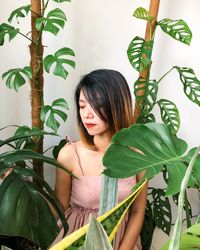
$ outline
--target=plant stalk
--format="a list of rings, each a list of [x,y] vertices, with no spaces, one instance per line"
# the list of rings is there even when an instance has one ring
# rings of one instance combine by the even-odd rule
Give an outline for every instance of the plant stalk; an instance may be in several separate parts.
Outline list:
[[[32,125],[33,129],[35,127],[40,129],[43,130],[43,124],[40,118],[41,106],[42,108],[43,102],[43,87],[44,83],[43,74],[43,48],[41,36],[39,40],[38,39],[39,33],[36,29],[35,26],[36,20],[40,15],[41,17],[41,0],[31,0],[31,10],[32,8],[31,17],[32,37],[32,41],[30,45],[30,49],[31,59],[30,65],[32,69],[32,80],[30,81],[31,89],[31,103]],[[42,179],[43,177],[43,164],[42,162],[37,160],[33,160],[33,169]],[[38,143],[37,141],[34,150],[39,153],[43,154],[43,138],[42,136]]]
[[[145,39],[146,41],[150,41],[152,39],[153,35],[154,34],[156,29],[156,25],[159,8],[160,0],[152,0],[150,1],[149,12],[150,16],[153,16],[154,18],[152,22],[147,22],[145,35]],[[136,101],[135,104],[133,120],[134,123],[137,122],[139,116],[141,112],[141,111]],[[150,65],[149,67],[141,72],[140,71],[139,77],[143,78],[145,80],[149,78],[150,70]],[[138,94],[144,95],[143,90],[142,92]]]

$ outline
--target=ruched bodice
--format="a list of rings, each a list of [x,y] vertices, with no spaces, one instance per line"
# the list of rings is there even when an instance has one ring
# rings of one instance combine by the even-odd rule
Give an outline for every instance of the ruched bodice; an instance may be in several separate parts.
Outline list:
[[[72,188],[70,202],[72,204],[76,204],[82,206],[86,208],[97,209],[99,208],[99,204],[101,188],[101,184],[102,176],[82,176],[78,178],[80,179],[73,179],[72,182]],[[130,194],[131,187],[133,187],[136,183],[135,177],[131,177],[129,178],[123,179],[119,179],[118,182],[118,203],[119,203]]]

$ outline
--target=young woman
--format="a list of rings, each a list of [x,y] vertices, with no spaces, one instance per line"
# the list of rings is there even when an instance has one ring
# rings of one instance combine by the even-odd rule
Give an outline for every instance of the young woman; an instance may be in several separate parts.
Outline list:
[[[55,192],[65,211],[66,219],[69,225],[69,234],[73,232],[89,222],[88,221],[90,212],[97,217],[100,197],[102,173],[105,167],[102,164],[102,158],[111,141],[112,136],[119,130],[131,126],[133,117],[131,96],[129,88],[125,79],[119,72],[112,70],[96,70],[84,76],[78,85],[75,94],[78,125],[80,133],[80,141],[72,142],[65,145],[61,150],[58,157],[58,161],[62,163],[68,169],[80,179],[74,179],[61,170],[57,169]],[[115,250],[125,250],[141,249],[139,236],[143,222],[146,200],[146,189],[143,190],[129,210],[126,217],[123,221],[117,234],[115,241]],[[118,191],[119,195],[118,200],[120,202],[130,194],[131,189],[143,176],[140,175],[124,179],[119,179],[118,186]]]

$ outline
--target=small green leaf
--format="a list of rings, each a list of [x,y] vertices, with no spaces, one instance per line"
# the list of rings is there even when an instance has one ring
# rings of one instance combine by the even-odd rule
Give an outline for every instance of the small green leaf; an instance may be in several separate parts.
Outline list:
[[[158,89],[158,85],[156,81],[154,80],[145,80],[141,78],[140,78],[135,82],[134,87],[134,92],[136,99],[138,105],[144,115],[146,115],[151,112],[156,102]]]
[[[50,105],[46,105],[41,108],[40,118],[42,122],[45,122],[45,120],[47,113],[51,110],[51,106]]]
[[[47,14],[47,18],[52,18],[52,17],[60,19],[67,21],[66,15],[65,14],[61,9],[57,8],[51,11]]]
[[[11,13],[8,19],[8,21],[10,24],[15,16],[17,20],[18,23],[18,18],[21,17],[23,18],[24,17],[27,15],[28,15],[29,11],[30,11],[31,5],[26,5],[28,6],[23,6],[19,8],[18,8]],[[25,11],[25,15],[24,13]]]
[[[38,31],[42,30],[47,31],[55,35],[57,35],[60,29],[60,28],[64,28],[65,23],[67,20],[65,13],[60,9],[58,8],[49,12],[46,18],[45,17],[37,18],[36,23],[36,28]]]
[[[74,68],[75,68],[75,62],[71,60],[60,57],[63,56],[75,56],[74,51],[69,48],[61,48],[63,49],[59,49],[54,55],[49,55],[45,57],[43,63],[44,63],[44,67],[46,72],[49,73],[50,69],[55,62],[55,67],[53,72],[55,76],[56,75],[59,76],[65,79],[67,79],[66,78],[68,74],[67,70],[64,68],[63,64],[66,64]]]
[[[32,139],[32,137],[25,137],[15,141],[16,148],[19,149],[20,149],[23,144],[24,144],[23,148],[26,149],[33,149],[34,145],[35,147],[35,143]],[[37,128],[36,130],[36,128],[32,129],[27,126],[22,126],[18,128],[15,132],[14,136],[17,136],[22,135],[27,133],[36,132],[41,132],[41,130]],[[38,140],[40,137],[41,136],[38,136]],[[36,139],[36,136],[35,137]]]
[[[40,117],[43,122],[45,122],[46,119],[46,125],[55,131],[57,131],[60,125],[60,123],[56,120],[55,116],[61,117],[60,118],[64,121],[66,121],[67,117],[67,114],[61,110],[54,108],[56,107],[60,107],[66,109],[68,109],[68,106],[66,101],[62,98],[61,98],[54,101],[53,102],[51,106],[49,105],[43,106],[41,110],[41,117]],[[49,116],[48,113],[48,111],[49,112]],[[48,118],[47,116],[48,115]]]
[[[150,65],[151,61],[151,57],[153,46],[153,41],[145,41],[144,39],[137,36],[131,42],[128,48],[127,52],[129,60],[132,66],[139,72],[143,71],[146,68]]]
[[[160,99],[157,103],[158,103],[160,109],[162,121],[168,126],[173,134],[176,134],[180,126],[180,119],[179,112],[175,104],[172,102],[168,100],[164,99]]]
[[[200,106],[200,80],[198,80],[194,72],[191,68],[183,67],[179,67],[177,66],[175,67],[179,73],[181,82],[183,83],[184,87],[184,91],[186,95],[191,101],[195,103],[199,106]]]
[[[148,123],[156,122],[155,116],[151,113],[149,114],[146,115],[146,116],[142,114],[141,113],[137,120],[137,123],[145,124]]]
[[[149,21],[151,21],[155,18],[154,17],[149,15],[149,13],[145,8],[141,7],[138,8],[134,11],[133,16],[137,18]]]
[[[68,105],[65,99],[61,98],[58,99],[53,101],[52,105],[55,106],[57,106],[65,108],[65,109],[69,109]]]
[[[56,119],[54,115],[55,114],[51,114],[53,113],[51,112],[48,117],[46,121],[47,128],[48,127],[50,127],[53,131],[57,132],[58,129],[60,125],[58,121]]]
[[[14,28],[14,27],[9,25],[5,23],[1,23],[3,24],[0,24],[0,45],[1,47],[4,43],[5,36],[8,35],[9,39],[10,42],[19,32],[19,29]]]
[[[155,223],[158,228],[162,229],[162,231],[169,235],[170,234],[172,219],[172,215],[170,203],[168,197],[165,196],[165,192],[161,189],[153,189],[152,193],[153,203],[153,214]]]
[[[54,158],[57,159],[59,152],[64,145],[68,142],[67,139],[62,139],[59,143],[59,144],[54,147],[52,153]]]
[[[168,18],[166,18],[158,22],[158,24],[165,33],[166,33],[176,40],[177,40],[188,45],[190,45],[192,37],[192,33],[190,29],[185,21],[181,19],[179,20],[172,20]]]
[[[21,86],[25,84],[27,79],[30,80],[32,77],[32,71],[30,67],[27,66],[22,69],[21,68],[11,69],[6,72],[2,75],[2,79],[6,78],[6,86],[11,89],[14,89],[15,91],[19,91],[18,90]]]

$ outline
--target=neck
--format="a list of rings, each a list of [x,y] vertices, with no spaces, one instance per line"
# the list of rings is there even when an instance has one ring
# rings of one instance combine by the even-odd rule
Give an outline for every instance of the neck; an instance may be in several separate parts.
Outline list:
[[[99,151],[105,152],[109,145],[111,141],[110,136],[107,134],[103,134],[105,135],[98,135],[94,136],[94,143],[97,148],[98,152]]]

